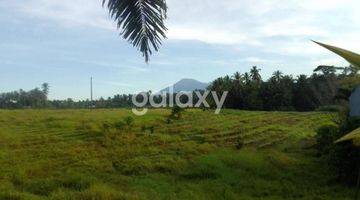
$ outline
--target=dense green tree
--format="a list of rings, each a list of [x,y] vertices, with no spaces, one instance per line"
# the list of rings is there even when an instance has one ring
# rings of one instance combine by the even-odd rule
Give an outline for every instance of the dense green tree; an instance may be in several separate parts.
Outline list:
[[[291,110],[292,106],[293,91],[292,92],[294,82],[293,78],[290,76],[283,76],[283,73],[279,71],[275,71],[270,79],[262,84],[261,93],[261,97],[263,101],[263,108],[266,110]]]
[[[42,92],[47,96],[48,96],[50,89],[50,87],[48,83],[43,83],[41,86]]]
[[[298,76],[297,80],[293,87],[293,106],[299,111],[309,111],[314,110],[317,106],[317,105],[314,99],[314,96],[310,81],[306,75],[302,75]]]
[[[258,66],[253,66],[251,70],[250,71],[250,76],[252,81],[255,82],[257,86],[261,83],[262,78],[260,74],[260,72],[261,70],[256,67]]]
[[[38,88],[33,89],[29,91],[26,91],[22,90],[5,93],[0,94],[0,108],[35,108],[46,107],[47,105],[47,95],[49,91],[49,89],[48,84],[44,84],[41,86],[47,86],[47,90],[42,90]]]
[[[344,76],[343,73],[339,74],[336,72],[341,68],[330,67],[322,67],[315,70],[313,75],[309,77],[302,75],[295,79],[292,76],[286,75],[279,71],[275,71],[271,77],[267,80],[263,81],[260,74],[260,69],[253,67],[249,73],[240,74],[238,71],[231,77],[227,76],[216,79],[208,89],[213,90],[220,94],[225,91],[230,92],[225,102],[225,107],[230,108],[253,110],[289,110],[308,111],[313,110],[321,106],[334,104],[336,101],[335,97],[340,94],[341,88],[340,83],[350,77],[350,75]]]

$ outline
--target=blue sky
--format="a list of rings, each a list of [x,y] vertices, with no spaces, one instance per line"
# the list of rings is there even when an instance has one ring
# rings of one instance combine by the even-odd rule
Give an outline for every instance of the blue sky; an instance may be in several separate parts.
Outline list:
[[[360,13],[356,11],[360,6],[359,0],[276,0],[257,1],[249,0],[225,0],[221,1],[205,0],[168,0],[169,16],[167,23],[169,29],[168,37],[160,51],[152,56],[149,64],[145,64],[140,53],[120,37],[106,10],[101,7],[101,0],[0,0],[0,92],[33,88],[47,81],[51,87],[50,99],[64,99],[70,97],[76,99],[86,99],[89,95],[89,77],[94,76],[95,97],[107,97],[119,93],[133,93],[146,90],[157,91],[183,78],[192,78],[205,82],[209,82],[218,77],[238,71],[245,72],[252,66],[256,65],[260,67],[265,78],[270,76],[273,71],[280,70],[288,74],[311,74],[313,68],[320,64],[347,65],[343,60],[310,42],[313,39],[350,49],[356,51],[360,51]]]

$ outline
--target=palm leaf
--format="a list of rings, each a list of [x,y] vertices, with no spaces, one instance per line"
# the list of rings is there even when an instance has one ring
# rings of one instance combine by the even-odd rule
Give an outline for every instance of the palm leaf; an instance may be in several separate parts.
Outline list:
[[[329,45],[314,41],[312,41],[327,49],[337,54],[342,57],[346,60],[352,65],[357,68],[360,68],[360,55],[356,53],[344,49]],[[359,128],[355,130],[336,141],[336,143],[347,141],[353,141],[354,144],[358,146],[360,146],[360,128]]]
[[[166,18],[166,13],[167,9],[166,0],[103,0],[103,6],[105,6],[109,9],[109,13],[111,17],[117,24],[118,29],[120,30],[120,34],[142,53],[145,58],[145,61],[148,62],[153,50],[158,51],[162,43],[162,39],[166,38],[166,33],[167,29],[163,22]]]
[[[355,67],[360,68],[360,55],[356,53],[344,49],[329,45],[314,41],[312,41],[327,49],[337,54],[342,57],[346,60],[352,65]]]
[[[336,143],[348,141],[353,141],[354,144],[358,146],[360,146],[360,128],[357,129],[348,134],[336,141]]]

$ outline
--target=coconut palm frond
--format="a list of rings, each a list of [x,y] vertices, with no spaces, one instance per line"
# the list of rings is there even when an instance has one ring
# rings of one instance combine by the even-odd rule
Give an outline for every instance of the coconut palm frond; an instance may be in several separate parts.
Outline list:
[[[103,6],[106,6],[109,10],[110,16],[117,24],[118,29],[121,31],[120,34],[142,53],[145,58],[145,61],[148,62],[153,50],[158,51],[162,43],[162,39],[166,38],[166,34],[167,29],[164,23],[166,16],[167,9],[166,0],[103,0]]]
[[[312,41],[323,47],[333,52],[342,57],[346,60],[352,65],[355,67],[360,68],[360,55],[356,53],[344,49],[329,45],[314,41]]]
[[[323,47],[333,52],[342,57],[350,63],[355,68],[360,69],[360,55],[358,54],[345,49],[344,49],[329,45],[314,41],[312,41]],[[343,142],[348,141],[352,141],[355,145],[360,146],[360,128],[359,128],[355,130],[336,141],[335,143]]]
[[[348,141],[353,141],[354,144],[358,146],[360,146],[360,128],[359,128],[355,130],[341,138],[334,143],[338,143]]]

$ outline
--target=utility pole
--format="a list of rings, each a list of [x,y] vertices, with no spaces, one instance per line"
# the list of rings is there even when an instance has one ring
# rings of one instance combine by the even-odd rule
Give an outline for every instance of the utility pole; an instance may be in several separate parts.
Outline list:
[[[93,106],[93,77],[91,77],[90,82],[90,107],[92,110]]]

